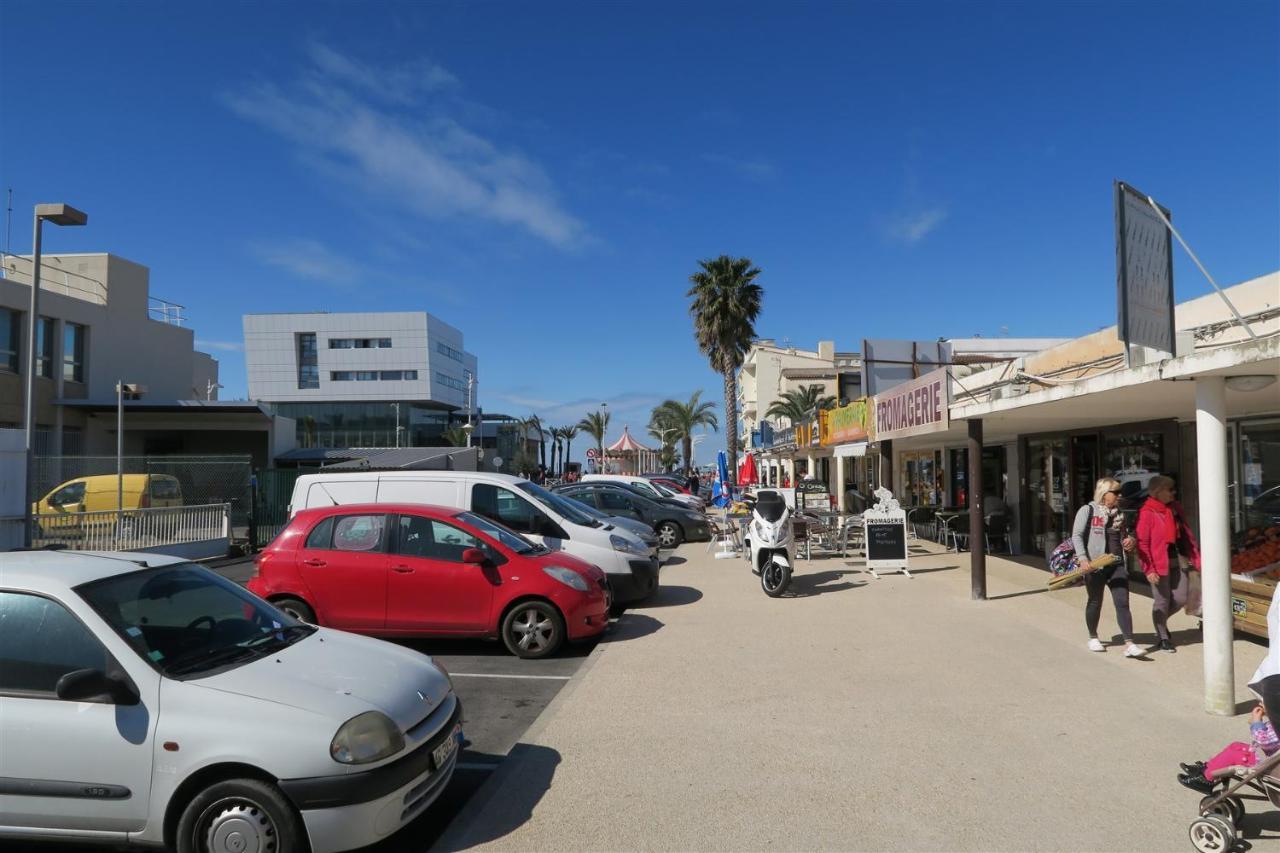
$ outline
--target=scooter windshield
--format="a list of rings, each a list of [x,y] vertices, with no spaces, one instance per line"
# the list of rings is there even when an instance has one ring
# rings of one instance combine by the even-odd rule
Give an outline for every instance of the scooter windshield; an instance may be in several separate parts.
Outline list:
[[[760,495],[755,506],[755,512],[763,519],[772,523],[781,519],[787,508],[784,500],[780,494],[767,492]]]

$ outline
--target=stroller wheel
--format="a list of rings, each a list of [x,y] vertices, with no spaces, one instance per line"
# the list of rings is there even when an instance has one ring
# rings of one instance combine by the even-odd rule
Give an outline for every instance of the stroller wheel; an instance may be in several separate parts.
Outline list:
[[[1223,818],[1216,815],[1208,815],[1196,819],[1190,824],[1189,835],[1193,847],[1200,853],[1229,853],[1235,843],[1236,837],[1234,827]]]
[[[1206,809],[1209,802],[1216,799],[1217,795],[1211,795],[1202,799],[1200,803],[1201,812],[1210,815],[1215,815],[1224,819],[1229,823],[1236,827],[1240,825],[1245,815],[1245,805],[1241,798],[1233,796],[1222,800],[1210,808]]]

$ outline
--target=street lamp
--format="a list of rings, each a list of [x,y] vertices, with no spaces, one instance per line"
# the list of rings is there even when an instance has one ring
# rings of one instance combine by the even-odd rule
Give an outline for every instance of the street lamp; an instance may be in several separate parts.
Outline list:
[[[132,399],[138,399],[146,390],[145,386],[134,384],[128,384],[118,381],[116,385],[117,401],[117,527],[121,526],[123,519],[123,447],[124,439],[123,402],[126,394]]]
[[[32,511],[31,500],[34,477],[34,438],[35,434],[34,411],[34,390],[36,355],[36,337],[39,318],[39,299],[41,263],[42,225],[45,220],[60,226],[81,226],[87,223],[87,214],[65,204],[37,204],[34,209],[33,244],[31,293],[29,307],[27,343],[27,360],[24,378],[24,417],[26,469],[24,499],[24,545],[29,548],[32,543]]]
[[[472,445],[472,433],[474,428],[472,424],[469,422],[460,428],[466,433],[467,442],[466,447],[471,449]]]

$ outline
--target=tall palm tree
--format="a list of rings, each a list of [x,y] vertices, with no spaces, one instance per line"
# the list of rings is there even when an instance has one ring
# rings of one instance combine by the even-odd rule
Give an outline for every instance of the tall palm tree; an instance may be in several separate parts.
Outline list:
[[[755,280],[761,273],[749,258],[733,258],[723,254],[717,258],[698,262],[700,269],[690,276],[691,286],[687,294],[691,299],[690,311],[699,348],[708,359],[711,367],[723,376],[730,483],[734,482],[738,447],[736,384],[736,373],[741,367],[755,337],[755,323],[761,308],[763,289]]]
[[[557,466],[556,468],[557,457],[559,453],[561,437],[559,427],[549,427],[547,433],[551,439],[551,465],[548,471],[548,476],[556,476]]]
[[[535,430],[538,437],[537,439],[539,446],[539,460],[541,465],[545,470],[546,464],[546,431],[539,417],[535,414],[531,414],[525,421],[525,423],[529,429]]]
[[[603,470],[604,450],[603,445],[609,424],[611,415],[608,411],[595,411],[587,414],[577,425],[577,429],[589,435],[595,440],[597,449],[597,464],[601,466],[600,470]]]
[[[578,424],[574,424],[561,427],[561,433],[564,440],[564,446],[561,463],[562,473],[571,460],[570,448],[571,442],[579,433],[580,428]]]
[[[770,418],[786,417],[793,426],[807,417],[809,413],[816,409],[827,409],[835,404],[836,398],[832,395],[823,395],[824,386],[813,384],[795,390],[787,391],[766,410],[765,417]]]
[[[669,398],[654,409],[653,419],[667,429],[675,429],[675,438],[680,439],[685,467],[691,471],[692,444],[693,432],[697,427],[705,427],[718,432],[718,418],[714,411],[716,403],[700,401],[702,390],[694,392],[686,404]]]

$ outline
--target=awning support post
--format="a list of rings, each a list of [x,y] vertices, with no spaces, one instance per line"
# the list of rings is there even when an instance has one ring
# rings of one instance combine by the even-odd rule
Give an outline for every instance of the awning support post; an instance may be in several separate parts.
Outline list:
[[[1205,709],[1208,713],[1227,716],[1236,714],[1230,568],[1230,531],[1227,495],[1228,489],[1225,377],[1211,376],[1195,379],[1199,521],[1202,569],[1203,654]]]
[[[968,432],[967,451],[968,474],[967,483],[969,510],[969,532],[971,563],[971,600],[981,601],[987,599],[986,580],[986,555],[985,522],[983,512],[983,499],[984,489],[982,468],[983,423],[981,419],[969,419],[967,423]]]

